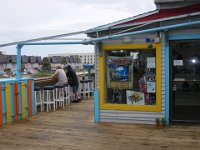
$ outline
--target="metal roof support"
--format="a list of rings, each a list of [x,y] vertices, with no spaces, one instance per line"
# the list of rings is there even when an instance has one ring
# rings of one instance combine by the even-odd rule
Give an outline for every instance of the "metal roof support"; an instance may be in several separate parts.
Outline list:
[[[20,44],[23,46],[30,45],[69,45],[73,44],[71,45],[76,44],[80,44],[85,45],[83,44],[88,44],[90,43],[85,43],[84,40],[79,42],[78,41],[76,42],[30,42],[26,43],[28,42]]]
[[[16,77],[19,81],[21,78],[21,53],[22,45],[18,44],[16,48],[17,48],[17,62],[16,73]]]
[[[18,44],[16,48],[17,48],[17,64],[16,73],[16,77],[19,81],[21,78],[21,50],[23,46],[30,45],[62,45],[77,44],[83,44],[81,45],[93,44],[92,41],[88,42],[87,42],[84,40],[80,42],[36,42],[30,43],[32,42],[28,43],[24,43]]]
[[[21,44],[27,42],[33,42],[45,40],[50,40],[55,38],[62,37],[71,36],[79,34],[83,34],[86,32],[84,31],[77,31],[79,32],[74,32],[68,33],[57,35],[45,37],[33,39],[23,41],[8,43],[0,45],[0,47],[13,46],[11,45]]]

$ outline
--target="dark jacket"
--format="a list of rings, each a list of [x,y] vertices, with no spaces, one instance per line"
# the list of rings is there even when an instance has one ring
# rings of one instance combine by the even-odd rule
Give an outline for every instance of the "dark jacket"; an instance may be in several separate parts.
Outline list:
[[[70,86],[79,85],[78,80],[78,78],[76,74],[73,70],[69,69],[71,70],[68,70],[66,74],[68,79],[68,83]]]

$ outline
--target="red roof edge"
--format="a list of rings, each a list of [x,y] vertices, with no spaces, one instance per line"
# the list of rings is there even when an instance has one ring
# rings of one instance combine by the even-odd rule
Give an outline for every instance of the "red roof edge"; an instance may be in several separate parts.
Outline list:
[[[147,16],[133,20],[119,24],[115,25],[116,26],[126,25],[135,23],[139,22],[143,22],[148,21],[155,20],[163,18],[171,17],[176,16],[187,14],[189,13],[200,12],[200,3],[198,4],[196,4],[192,5],[179,8],[165,9],[160,9],[158,13]]]

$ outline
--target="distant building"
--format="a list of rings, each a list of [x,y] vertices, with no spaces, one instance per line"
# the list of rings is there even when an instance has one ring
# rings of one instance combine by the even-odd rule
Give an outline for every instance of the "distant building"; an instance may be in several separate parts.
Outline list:
[[[36,68],[39,69],[41,68],[42,60],[41,56],[28,56],[25,55],[21,56],[21,63],[25,70],[26,69],[31,70]],[[1,52],[0,53],[0,70],[4,70],[9,68],[11,70],[14,72],[15,72],[16,64],[17,60],[17,56],[15,55],[7,55]]]
[[[65,56],[69,57],[69,61],[70,65],[72,63],[77,63],[82,65],[83,64],[94,64],[95,62],[95,54],[93,53],[62,53],[60,54],[51,54],[47,55],[50,57],[55,56]]]

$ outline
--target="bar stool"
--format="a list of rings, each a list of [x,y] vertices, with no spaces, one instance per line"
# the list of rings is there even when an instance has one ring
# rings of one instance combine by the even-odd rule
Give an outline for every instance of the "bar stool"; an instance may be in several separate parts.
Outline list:
[[[62,106],[64,109],[64,85],[56,85],[54,86],[55,90],[55,98],[56,110],[58,106],[58,103],[60,108]]]
[[[55,97],[54,90],[54,86],[44,86],[43,89],[43,108],[45,103],[47,107],[46,106],[47,110],[48,113],[50,107],[51,110],[51,104],[53,104],[54,112],[55,110]]]
[[[37,86],[34,87],[35,103],[35,109],[37,113],[37,106],[40,106],[40,110],[42,113],[43,109],[42,96],[41,88]]]
[[[82,97],[86,99],[86,95],[88,95],[89,98],[89,92],[88,88],[89,90],[88,85],[88,80],[80,80],[81,87],[80,92],[81,96],[84,96]]]
[[[68,83],[64,84],[64,93],[65,91],[64,97],[65,103],[66,105],[70,104],[70,96],[71,98],[70,88],[68,84],[66,84]]]
[[[93,83],[92,79],[88,79],[87,82],[88,80],[88,85],[89,95],[90,97],[90,93],[92,96],[93,92]]]

